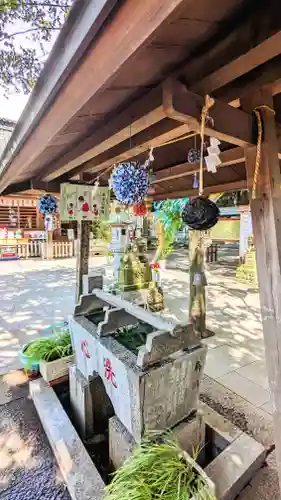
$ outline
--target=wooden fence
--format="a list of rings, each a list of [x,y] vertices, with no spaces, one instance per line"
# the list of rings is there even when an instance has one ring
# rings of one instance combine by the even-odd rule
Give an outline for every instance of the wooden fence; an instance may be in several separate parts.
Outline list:
[[[42,242],[40,241],[32,241],[28,243],[18,243],[17,247],[17,251],[20,258],[25,259],[27,259],[31,257],[41,257],[42,253]]]
[[[42,243],[42,258],[45,259],[70,258],[74,256],[74,242],[72,241],[69,242],[65,241],[53,241],[48,243],[46,242]]]
[[[53,241],[48,243],[45,241],[32,241],[28,243],[18,243],[17,248],[18,255],[23,259],[38,257],[45,259],[70,258],[76,255],[77,241]],[[107,255],[108,251],[107,244],[100,240],[90,240],[90,256],[101,255]]]
[[[17,246],[17,251],[20,258],[25,259],[37,257],[44,259],[70,258],[74,256],[74,241],[67,242],[63,241],[54,241],[49,243],[49,249],[47,242],[41,241],[32,241],[28,243],[19,243]]]

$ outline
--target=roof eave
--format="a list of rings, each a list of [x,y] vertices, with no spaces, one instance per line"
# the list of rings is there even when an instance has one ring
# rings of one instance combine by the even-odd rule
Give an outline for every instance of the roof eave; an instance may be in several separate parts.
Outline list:
[[[66,22],[61,31],[46,62],[29,100],[22,114],[0,159],[0,173],[1,177],[23,144],[26,139],[32,132],[64,83],[73,70],[75,66],[97,34],[108,16],[117,2],[117,0],[97,0],[94,2],[91,0],[76,0],[71,10]]]

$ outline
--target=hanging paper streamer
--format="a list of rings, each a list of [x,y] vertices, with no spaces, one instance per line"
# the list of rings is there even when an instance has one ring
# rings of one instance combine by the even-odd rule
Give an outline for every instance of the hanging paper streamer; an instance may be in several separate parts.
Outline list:
[[[148,192],[149,184],[149,173],[146,167],[146,164],[142,166],[139,162],[133,161],[120,164],[115,167],[112,174],[111,179],[112,188],[117,200],[126,205],[135,205],[143,201]]]
[[[219,146],[220,142],[217,138],[211,137],[210,140],[210,147],[207,148],[208,154],[209,155],[205,157],[206,168],[207,166],[207,171],[212,173],[216,173],[217,169],[217,168],[221,163],[221,159],[220,161],[219,155],[221,152],[218,146]]]
[[[198,196],[200,197],[195,198],[186,204],[184,209],[182,213],[182,221],[186,224],[192,229],[197,230],[204,230],[208,229],[212,227],[217,223],[219,215],[219,210],[216,204],[210,200],[202,196]]]
[[[52,214],[56,212],[57,210],[57,201],[55,197],[49,194],[45,194],[47,195],[44,195],[40,198],[38,203],[39,211],[45,215]]]

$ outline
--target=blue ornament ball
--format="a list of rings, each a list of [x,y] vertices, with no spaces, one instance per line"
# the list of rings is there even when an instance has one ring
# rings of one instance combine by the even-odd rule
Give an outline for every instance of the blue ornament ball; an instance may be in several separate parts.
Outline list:
[[[149,185],[150,183],[148,170],[138,162],[134,161],[130,162],[125,162],[116,166],[113,171],[111,179],[111,183],[113,191],[117,200],[126,205],[135,205],[143,201],[148,192]]]
[[[57,210],[57,201],[55,197],[51,195],[47,194],[40,197],[38,204],[39,208],[39,211],[45,215],[52,214],[56,212]]]

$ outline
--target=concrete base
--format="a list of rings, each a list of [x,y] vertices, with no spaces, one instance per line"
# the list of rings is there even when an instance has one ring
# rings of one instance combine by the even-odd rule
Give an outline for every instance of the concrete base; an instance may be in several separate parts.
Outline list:
[[[33,401],[63,476],[72,500],[102,500],[104,493],[104,483],[86,450],[83,444],[56,395],[53,389],[42,379],[39,379],[29,383],[31,397]]]
[[[112,466],[116,470],[122,466],[126,459],[130,457],[133,449],[137,444],[135,440],[118,418],[115,416],[109,420],[109,455]],[[173,429],[173,433],[181,446],[186,452],[193,456],[194,451],[197,447],[201,448],[205,441],[205,423],[203,419],[200,415],[196,415],[194,418],[182,422]]]
[[[113,416],[109,421],[109,455],[111,464],[115,470],[119,469],[123,464],[127,458],[129,458],[132,452],[136,442],[132,436],[118,418],[119,417]]]
[[[191,446],[193,440],[195,447],[198,440],[203,440],[202,422],[204,419],[206,432],[205,437],[205,445],[208,439],[219,452],[203,470],[216,486],[216,495],[219,500],[234,500],[250,481],[254,475],[261,467],[265,461],[266,451],[264,447],[209,407],[203,404],[200,408],[196,419],[191,422],[182,422],[173,429],[183,446]],[[104,484],[88,454],[52,388],[47,385],[43,380],[39,379],[30,383],[30,393],[61,470],[71,496],[72,500],[101,500],[103,493]],[[135,441],[117,417],[109,419],[109,435],[110,457],[115,468],[120,467],[126,458],[131,454]]]
[[[107,428],[108,420],[114,413],[113,408],[104,388],[103,383],[99,375],[96,374],[86,379],[76,366],[77,365],[72,365],[69,370],[70,401],[76,426],[83,438],[89,438],[93,436],[93,434],[101,431]]]
[[[205,404],[201,404],[196,417],[190,421],[183,421],[172,430],[184,450],[185,449],[191,456],[195,448],[211,442],[215,450],[214,454],[215,458],[207,465],[204,471],[216,486],[216,495],[219,500],[234,500],[249,482],[257,470],[261,468],[265,460],[266,452],[264,447]],[[111,463],[115,469],[119,468],[131,454],[136,442],[116,416],[109,421],[109,447]]]
[[[91,293],[95,288],[103,289],[103,275],[105,274],[105,270],[103,269],[98,268],[93,272],[85,275],[84,274],[82,278],[83,288],[83,294],[85,295]]]

